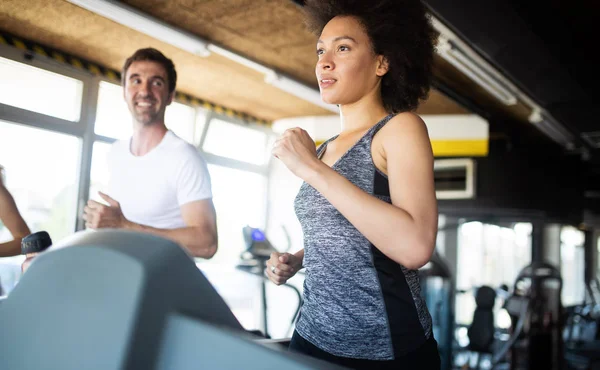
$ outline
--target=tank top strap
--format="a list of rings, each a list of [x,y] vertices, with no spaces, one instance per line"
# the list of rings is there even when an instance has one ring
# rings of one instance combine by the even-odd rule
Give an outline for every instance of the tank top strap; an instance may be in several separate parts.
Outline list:
[[[328,144],[330,142],[339,136],[340,135],[335,135],[324,142],[316,149],[317,153],[317,158],[321,159],[322,155],[323,155],[324,151]]]
[[[375,134],[393,118],[396,114],[397,113],[391,113],[379,121],[379,122],[369,129],[369,132],[364,136],[367,136],[369,141],[370,142],[371,142]]]
[[[370,145],[373,137],[387,122],[397,114],[391,113],[382,119],[368,130],[363,136],[353,147],[349,149],[349,151],[353,150],[355,147],[365,145],[365,144]],[[317,149],[317,157],[320,159],[322,156],[326,147],[327,147],[328,143],[337,138],[340,135],[335,135],[320,145]]]

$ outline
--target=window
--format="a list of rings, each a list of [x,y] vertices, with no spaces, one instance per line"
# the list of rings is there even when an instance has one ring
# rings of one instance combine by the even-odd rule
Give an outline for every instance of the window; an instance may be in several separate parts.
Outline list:
[[[0,103],[74,122],[79,122],[82,97],[83,82],[79,80],[0,57],[0,80],[2,84],[0,91]]]
[[[261,315],[261,293],[260,286],[261,278],[235,268],[240,261],[240,256],[246,247],[243,239],[242,228],[247,225],[261,228],[265,228],[266,194],[266,177],[256,173],[209,164],[208,167],[211,178],[214,204],[216,208],[219,245],[216,255],[209,261],[199,260],[198,265],[227,303],[242,325],[247,329],[260,329]]]
[[[260,174],[208,164],[208,168],[210,173],[213,193],[213,199],[217,215],[218,234],[220,247],[216,255],[210,261],[214,263],[220,262],[230,264],[236,264],[245,247],[242,233],[242,228],[247,225],[264,229],[265,225],[266,195],[266,177]]]
[[[265,165],[267,156],[265,154],[268,137],[265,132],[255,129],[217,119],[212,119],[209,125],[206,138],[203,146],[203,150],[209,153],[257,165]]]
[[[585,296],[585,285],[584,274],[585,268],[584,245],[584,233],[571,226],[565,226],[561,228],[560,238],[561,242],[560,252],[561,256],[561,274],[563,281],[562,292],[561,296],[563,306],[570,306],[583,303]]]
[[[194,145],[196,120],[194,107],[175,102],[174,102],[166,108],[165,117],[165,123],[168,128],[173,131],[176,135]]]
[[[467,292],[456,296],[456,323],[467,325],[471,323],[475,308],[474,289],[486,284],[496,290],[501,284],[505,284],[511,289],[519,272],[531,262],[531,236],[532,226],[528,223],[519,223],[510,228],[476,222],[460,224],[457,257],[458,261],[457,278],[457,289]],[[507,328],[510,324],[505,315],[499,315],[502,301],[497,298],[495,310],[496,326]]]
[[[109,179],[109,174],[107,158],[112,144],[96,141],[93,146],[92,162],[91,166],[90,183],[89,198],[98,201],[103,201],[98,194],[99,191],[107,192],[107,188]]]
[[[95,133],[100,135],[117,139],[125,139],[130,137],[132,133],[132,122],[131,115],[124,100],[122,86],[102,81],[99,85],[97,109],[95,127]]]
[[[32,231],[47,230],[54,242],[72,233],[75,227],[79,161],[81,149],[79,139],[71,136],[36,129],[0,121],[0,160],[6,171],[6,184],[16,201],[21,213]]]

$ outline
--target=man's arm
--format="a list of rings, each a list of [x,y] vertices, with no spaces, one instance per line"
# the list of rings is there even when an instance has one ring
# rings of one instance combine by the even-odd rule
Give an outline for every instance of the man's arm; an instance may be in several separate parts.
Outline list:
[[[118,202],[100,191],[100,195],[109,205],[109,206],[90,200],[85,208],[83,217],[86,222],[86,227],[94,229],[103,228],[119,228],[150,233],[173,240],[185,248],[195,257],[210,258],[217,252],[217,236],[216,215],[212,199],[207,199],[189,202],[181,206],[182,215],[187,227],[172,229],[161,229],[135,223],[125,219]]]
[[[14,239],[8,242],[0,243],[0,257],[4,257],[13,256],[21,254],[21,242],[22,238],[30,234],[31,232],[19,212],[13,197],[4,186],[0,178],[0,219],[11,233]]]
[[[182,216],[188,227],[173,229],[160,229],[138,224],[128,221],[125,224],[124,229],[147,232],[168,238],[175,241],[184,247],[195,257],[209,258],[213,257],[217,250],[218,242],[215,211],[212,199],[206,199],[188,203],[181,206]]]

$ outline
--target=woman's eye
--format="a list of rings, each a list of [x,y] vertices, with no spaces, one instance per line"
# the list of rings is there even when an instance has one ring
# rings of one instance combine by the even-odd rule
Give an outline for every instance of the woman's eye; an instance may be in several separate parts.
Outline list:
[[[322,55],[324,52],[324,50],[322,49],[317,49],[316,54],[318,55]]]
[[[351,49],[348,46],[342,45],[338,47],[338,51],[347,51]]]

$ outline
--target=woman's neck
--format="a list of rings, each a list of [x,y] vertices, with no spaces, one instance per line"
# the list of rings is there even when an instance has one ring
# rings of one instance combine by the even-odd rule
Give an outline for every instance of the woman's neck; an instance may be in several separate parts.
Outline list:
[[[340,106],[341,130],[341,134],[367,130],[390,113],[384,108],[384,106],[380,94],[372,93],[365,96],[359,100],[353,103]]]

